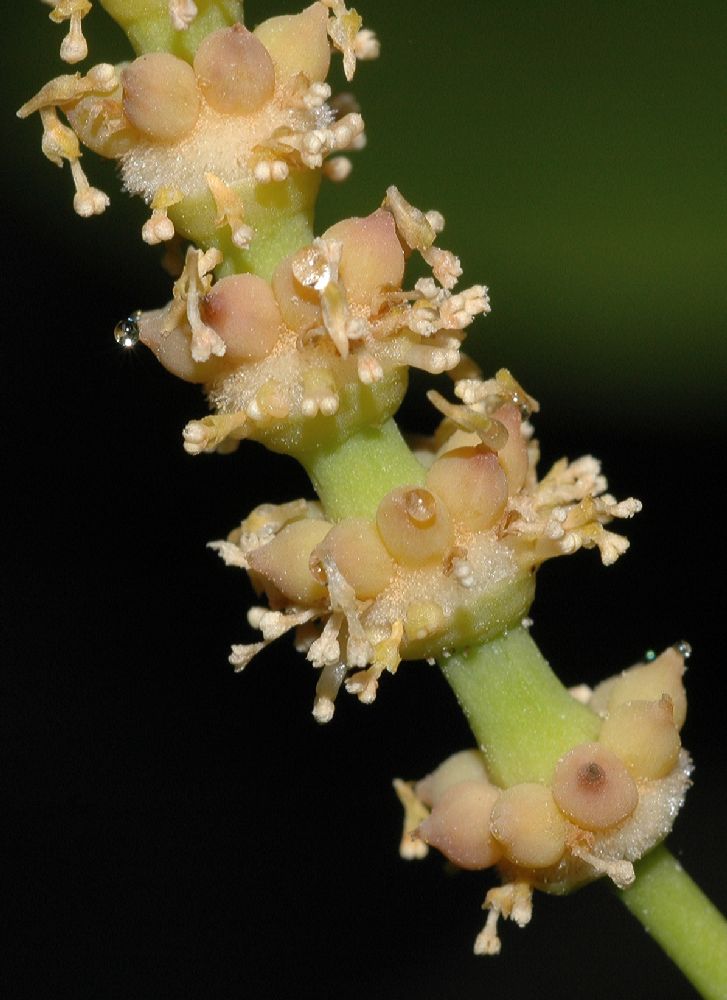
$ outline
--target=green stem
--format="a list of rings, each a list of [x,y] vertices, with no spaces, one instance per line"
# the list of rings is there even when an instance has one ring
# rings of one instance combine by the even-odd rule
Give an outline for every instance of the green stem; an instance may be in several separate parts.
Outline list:
[[[504,787],[524,782],[549,782],[558,759],[576,744],[596,740],[601,722],[592,711],[574,699],[561,684],[538,649],[527,630],[520,626],[494,639],[440,660],[440,666],[460,705],[486,758],[489,772],[496,783]]]
[[[179,57],[191,62],[199,44],[206,35],[213,31],[243,20],[242,3],[237,0],[196,0],[198,14],[187,30],[178,31],[173,28],[168,8],[168,0],[100,0],[101,5],[126,33],[136,54],[140,55],[151,51],[168,51]]]
[[[217,226],[218,212],[210,191],[198,196],[188,196],[170,209],[169,214],[178,233],[205,249],[214,246],[223,251],[224,259],[218,271],[218,277],[241,272],[255,273],[269,282],[280,261],[313,240],[313,219],[315,203],[320,185],[320,171],[297,170],[286,181],[274,184],[261,184],[235,188],[245,208],[245,222],[254,229],[255,235],[248,250],[241,250],[232,243],[229,228]]]
[[[633,885],[619,894],[627,907],[706,1000],[727,1000],[727,921],[664,846],[659,846],[636,865],[637,878]]]
[[[422,485],[426,471],[412,454],[392,417],[377,427],[366,427],[356,431],[343,441],[337,441],[329,447],[319,448],[303,453],[299,457],[309,475],[328,517],[336,521],[348,517],[373,518],[383,495],[400,485]]]

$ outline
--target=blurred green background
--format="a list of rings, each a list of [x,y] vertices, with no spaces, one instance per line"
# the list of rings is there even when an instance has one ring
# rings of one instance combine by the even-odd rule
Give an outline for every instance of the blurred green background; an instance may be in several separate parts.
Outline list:
[[[320,206],[320,228],[344,214],[365,214],[379,202],[387,185],[394,182],[417,205],[440,208],[448,221],[443,243],[461,255],[467,279],[490,286],[493,315],[474,329],[469,348],[488,370],[505,363],[536,396],[571,400],[574,409],[616,421],[679,422],[718,416],[726,371],[727,153],[727,6],[723,3],[596,2],[389,2],[364,0],[358,5],[383,42],[380,61],[360,66],[352,88],[361,100],[369,137],[369,149],[355,157],[355,172],[345,186],[325,189]],[[103,262],[107,270],[141,253],[135,231],[120,219],[129,210],[119,197],[105,219],[79,224],[70,211],[70,179],[40,157],[38,120],[12,127],[13,161],[9,168],[30,194],[21,220],[38,233],[48,222],[41,190],[53,205],[55,225],[70,225],[80,246],[111,233]],[[3,71],[9,112],[60,68],[56,53],[62,30],[47,23],[43,5],[29,0],[12,7]],[[93,57],[124,57],[124,41],[98,9],[85,20]],[[297,8],[292,3],[247,0],[248,22]],[[160,274],[140,293],[140,302],[162,301],[166,287]],[[91,174],[112,184],[109,167],[96,168],[85,158]]]

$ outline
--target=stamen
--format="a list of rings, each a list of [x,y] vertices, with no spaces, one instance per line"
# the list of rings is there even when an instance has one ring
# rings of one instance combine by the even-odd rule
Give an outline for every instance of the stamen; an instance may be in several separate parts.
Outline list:
[[[590,852],[582,846],[574,845],[569,849],[572,855],[587,863],[594,871],[610,878],[618,888],[625,889],[635,881],[635,875],[633,864],[625,860],[616,861],[600,858]]]
[[[528,883],[516,881],[488,891],[483,908],[489,911],[485,926],[476,939],[473,950],[476,955],[491,955],[500,954],[501,942],[497,932],[498,920],[500,916],[514,920],[520,928],[526,927],[532,917],[532,888]]]
[[[215,222],[216,227],[229,226],[233,244],[241,249],[249,249],[254,233],[253,229],[244,223],[244,208],[242,200],[238,194],[218,177],[212,173],[207,172],[205,176],[206,183],[214,199],[217,215]]]
[[[50,19],[59,24],[69,20],[69,29],[61,44],[60,51],[60,56],[63,61],[72,64],[85,59],[88,53],[88,49],[81,25],[82,20],[90,11],[92,6],[89,0],[50,0],[53,9],[49,15]]]
[[[353,167],[351,160],[345,156],[337,156],[324,161],[322,168],[324,175],[330,180],[335,183],[340,183],[347,179],[351,172]]]
[[[182,192],[174,188],[162,187],[155,194],[151,203],[152,213],[150,219],[145,222],[142,228],[142,239],[149,245],[154,245],[171,240],[175,234],[174,226],[167,214],[168,208],[180,202],[183,198]]]
[[[415,793],[413,783],[396,778],[393,782],[394,789],[404,811],[403,829],[399,849],[400,856],[405,860],[420,860],[426,857],[429,849],[427,844],[416,835],[416,831],[419,826],[429,815],[429,811]]]

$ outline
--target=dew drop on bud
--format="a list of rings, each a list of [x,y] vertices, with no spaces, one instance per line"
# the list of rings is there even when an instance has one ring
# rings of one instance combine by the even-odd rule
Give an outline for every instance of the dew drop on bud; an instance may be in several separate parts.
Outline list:
[[[418,526],[427,526],[432,523],[436,515],[436,501],[432,494],[427,490],[415,488],[408,491],[404,496],[404,504],[406,513],[411,521]]]
[[[646,662],[652,662],[656,657],[656,653],[654,649],[650,649],[645,652],[644,658]]]
[[[139,342],[140,336],[138,321],[138,313],[135,313],[130,316],[118,322],[115,327],[114,332],[114,338],[117,344],[125,349],[133,348]]]
[[[686,660],[691,656],[692,652],[692,648],[690,644],[686,640],[682,640],[675,644],[675,648],[678,653]]]

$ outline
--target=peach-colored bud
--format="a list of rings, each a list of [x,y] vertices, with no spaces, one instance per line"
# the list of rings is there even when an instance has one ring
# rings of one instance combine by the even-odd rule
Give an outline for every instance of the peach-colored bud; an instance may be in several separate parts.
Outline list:
[[[404,273],[404,254],[397,235],[393,217],[389,212],[380,209],[365,218],[351,218],[343,220],[326,231],[324,238],[329,241],[333,240],[342,242],[342,251],[339,269],[339,275],[346,289],[349,301],[354,305],[369,306],[377,292],[384,286],[400,287]]]
[[[420,487],[399,487],[385,496],[379,505],[376,516],[377,527],[386,548],[397,561],[406,566],[420,566],[443,558],[452,545],[453,535],[451,518],[443,502],[428,490]]]
[[[626,702],[615,707],[604,721],[599,738],[600,742],[618,755],[636,778],[655,779],[663,777],[671,771],[677,762],[681,743],[677,729],[674,723],[672,702],[668,695],[664,695],[657,701],[638,700]]]
[[[323,553],[328,553],[334,560],[338,568],[346,580],[353,588],[357,598],[365,600],[376,596],[387,586],[394,572],[395,565],[383,544],[376,528],[372,522],[362,519],[347,519],[335,525],[312,556],[314,563],[319,560]]]
[[[221,359],[213,356],[205,363],[197,363],[192,359],[190,334],[177,327],[167,332],[164,328],[165,310],[157,310],[141,314],[138,321],[140,341],[152,351],[163,366],[172,374],[186,381],[194,383],[204,383],[210,381],[218,375],[221,369]]]
[[[292,261],[295,254],[283,259],[275,270],[271,282],[273,291],[281,311],[284,321],[288,327],[300,333],[322,324],[320,300],[314,289],[301,285],[293,275]]]
[[[502,857],[502,848],[490,833],[490,819],[493,807],[500,793],[494,786],[482,781],[466,781],[449,788],[436,803],[431,813],[418,827],[417,835],[428,844],[440,850],[448,859],[461,868],[474,870],[486,868],[496,863]]]
[[[267,355],[276,343],[280,333],[282,318],[270,285],[262,278],[249,274],[237,274],[222,278],[214,285],[203,301],[201,313],[205,323],[211,326],[225,342],[227,350],[225,356],[228,363],[243,363],[261,359]]]
[[[194,57],[194,69],[205,97],[210,105],[219,112],[229,114],[250,114],[256,111],[273,96],[275,84],[275,72],[272,59],[262,42],[239,23],[229,28],[223,28],[208,35],[200,44]]]
[[[481,752],[475,749],[470,749],[453,754],[444,761],[432,772],[416,784],[415,791],[418,798],[430,807],[434,806],[449,788],[464,781],[489,782],[484,758]]]
[[[430,600],[412,601],[407,605],[404,623],[404,632],[407,639],[411,642],[420,641],[438,633],[444,629],[446,622],[446,617],[443,609],[438,602]]]
[[[250,554],[249,561],[252,570],[266,582],[270,582],[286,597],[297,604],[311,604],[321,600],[325,594],[325,587],[312,575],[309,564],[312,550],[321,542],[332,526],[329,522],[313,519],[304,519],[287,524],[270,542]]]
[[[557,807],[550,789],[546,786],[534,783],[523,783],[504,790],[499,796],[493,807],[491,819],[491,833],[501,845],[508,859],[524,867],[543,868],[553,865],[562,857],[565,849],[565,822]]]
[[[622,759],[606,746],[599,743],[586,743],[575,747],[561,758],[556,766],[552,786],[553,796],[558,806],[576,825],[592,831],[604,830],[617,825],[633,813],[639,800],[638,790]]]
[[[670,647],[652,661],[636,665],[605,681],[595,689],[592,701],[592,705],[597,712],[610,712],[618,706],[628,701],[639,700],[658,700],[662,694],[667,694],[673,702],[674,720],[677,729],[681,729],[686,717],[687,701],[682,678],[685,670],[684,657],[676,647]]]
[[[314,3],[299,14],[273,17],[256,26],[254,33],[270,54],[278,70],[284,76],[292,76],[302,72],[311,83],[326,80],[330,63],[330,47],[327,31],[328,13],[321,3]]]
[[[483,446],[458,448],[449,451],[435,461],[428,471],[426,479],[427,486],[443,500],[455,521],[460,522],[468,531],[482,531],[494,525],[502,516],[508,496],[508,483],[504,472],[495,453]]]
[[[153,52],[141,56],[124,69],[121,74],[124,113],[131,125],[151,140],[161,143],[175,142],[190,132],[196,123],[200,108],[200,99],[194,72],[189,64],[167,52]]]
[[[507,477],[510,494],[516,494],[524,484],[528,469],[528,460],[527,445],[521,431],[522,419],[518,407],[513,403],[505,403],[491,415],[503,424],[508,432],[508,439],[506,444],[498,453],[498,457]]]

